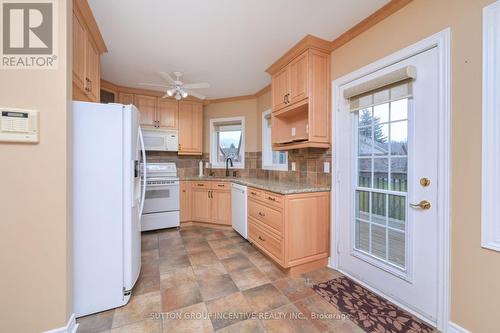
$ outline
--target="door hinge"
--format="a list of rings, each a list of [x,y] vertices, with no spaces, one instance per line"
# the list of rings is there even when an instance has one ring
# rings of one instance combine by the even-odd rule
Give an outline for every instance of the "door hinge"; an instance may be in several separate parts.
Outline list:
[[[124,296],[128,296],[131,295],[132,291],[133,290],[126,290],[124,286],[123,289],[123,294]]]

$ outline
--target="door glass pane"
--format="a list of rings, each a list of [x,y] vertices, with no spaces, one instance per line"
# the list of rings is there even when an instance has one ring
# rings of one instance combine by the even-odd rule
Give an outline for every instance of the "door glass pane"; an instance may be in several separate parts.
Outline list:
[[[360,128],[364,126],[371,126],[372,122],[372,109],[370,108],[366,108],[368,109],[363,109],[359,111],[358,123],[358,127]]]
[[[387,195],[382,193],[372,193],[372,206],[371,210],[372,214],[372,222],[377,224],[386,225],[386,211],[387,211],[386,207]]]
[[[389,175],[389,169],[388,165],[389,161],[387,158],[375,158],[374,161],[373,187],[373,188],[380,189],[388,189]]]
[[[358,186],[363,187],[371,187],[372,164],[372,159],[370,158],[360,158],[358,161]]]
[[[403,158],[391,158],[391,190],[403,192],[407,192],[407,175],[408,171],[407,164],[407,157]]]
[[[369,223],[357,220],[356,223],[356,230],[355,234],[356,236],[355,245],[357,249],[367,252],[369,252]]]
[[[363,127],[359,128],[358,143],[358,155],[361,156],[371,156],[373,152],[372,126],[368,126],[370,127]]]
[[[386,229],[387,228],[372,224],[371,227],[371,240],[372,254],[379,258],[384,259],[386,258]]]
[[[369,213],[369,203],[370,193],[365,191],[357,191],[356,194],[356,216],[358,219],[362,219],[368,222],[370,218]]]
[[[405,234],[402,232],[396,231],[389,229],[388,234],[388,242],[389,253],[388,258],[389,262],[401,267],[405,268]]]
[[[407,121],[401,121],[390,124],[390,137],[391,155],[402,155],[404,156],[408,154],[408,136]]]
[[[388,221],[391,228],[395,228],[403,231],[405,230],[406,210],[406,198],[403,196],[389,195],[388,200],[389,213],[389,217]]]
[[[387,103],[379,105],[373,107],[374,113],[373,118],[376,123],[384,123],[389,122],[389,105],[390,104]]]
[[[408,101],[407,99],[402,99],[402,100],[391,102],[391,121],[394,121],[407,119],[407,115]]]
[[[389,124],[384,124],[374,123],[373,130],[374,141],[374,145],[373,149],[374,155],[388,155],[389,151]]]

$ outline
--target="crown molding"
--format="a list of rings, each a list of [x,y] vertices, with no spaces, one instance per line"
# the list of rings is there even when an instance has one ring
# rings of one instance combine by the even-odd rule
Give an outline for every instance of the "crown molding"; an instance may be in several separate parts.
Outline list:
[[[73,10],[77,10],[84,19],[86,25],[95,43],[100,54],[108,52],[108,50],[100,31],[97,23],[90,7],[87,0],[73,0]]]
[[[275,62],[268,68],[267,67],[266,72],[272,75],[282,68],[303,52],[309,49],[316,49],[323,52],[327,53],[331,53],[331,42],[317,37],[312,35],[307,35],[296,44],[287,52]]]
[[[347,43],[377,24],[393,14],[413,1],[414,0],[391,0],[391,1],[363,20],[345,32],[330,43],[330,51],[334,51]]]

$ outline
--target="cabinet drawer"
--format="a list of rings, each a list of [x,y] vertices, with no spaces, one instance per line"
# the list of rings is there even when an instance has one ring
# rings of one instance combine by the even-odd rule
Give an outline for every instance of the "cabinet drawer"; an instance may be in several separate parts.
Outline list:
[[[282,261],[283,255],[282,241],[274,236],[263,228],[259,226],[257,222],[249,218],[248,232],[249,230],[249,237],[251,241],[270,255],[280,262]]]
[[[282,209],[283,207],[283,196],[269,192],[263,192],[262,200],[266,203],[275,207],[278,208]]]
[[[281,235],[283,230],[283,216],[282,212],[276,210],[266,206],[256,201],[252,200],[248,200],[248,213],[251,217],[260,221],[270,228],[274,231]]]
[[[210,188],[210,182],[199,182],[193,181],[192,184],[193,187],[196,188],[208,188],[206,189]]]
[[[249,188],[248,193],[248,197],[251,198],[259,199],[263,197],[263,192],[260,190],[253,188]]]
[[[212,182],[211,187],[212,189],[223,190],[230,190],[230,183],[228,182]]]

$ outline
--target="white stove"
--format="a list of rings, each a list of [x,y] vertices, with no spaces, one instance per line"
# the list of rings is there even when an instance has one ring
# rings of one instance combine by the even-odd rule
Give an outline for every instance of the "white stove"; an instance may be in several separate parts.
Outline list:
[[[180,210],[179,191],[179,180],[175,163],[147,163],[145,172],[146,176],[146,186],[144,206],[141,224],[142,224],[142,231],[156,230],[166,228],[179,227],[180,223],[179,208]]]

